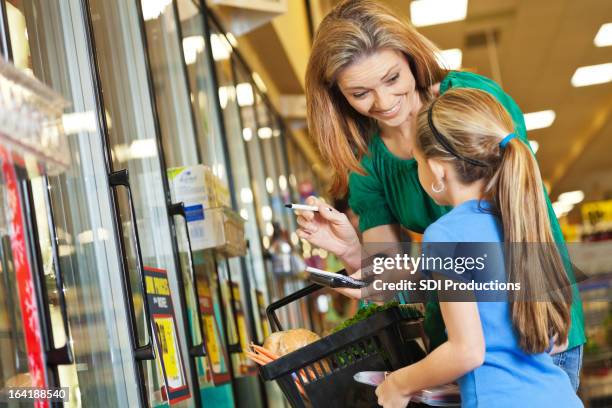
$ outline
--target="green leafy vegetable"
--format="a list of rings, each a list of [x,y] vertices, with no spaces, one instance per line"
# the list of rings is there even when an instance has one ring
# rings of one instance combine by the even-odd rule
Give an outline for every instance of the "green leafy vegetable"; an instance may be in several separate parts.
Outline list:
[[[374,303],[372,303],[358,310],[354,316],[348,319],[334,329],[333,334],[356,323],[366,319],[374,314],[394,307],[399,306],[403,316],[410,319],[417,319],[422,317],[422,315],[416,308],[406,305],[402,305],[397,301],[390,301],[381,306]]]

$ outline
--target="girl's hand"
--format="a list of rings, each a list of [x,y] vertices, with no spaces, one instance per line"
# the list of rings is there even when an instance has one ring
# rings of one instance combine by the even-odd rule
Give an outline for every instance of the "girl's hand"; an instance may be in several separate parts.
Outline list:
[[[314,245],[330,252],[334,254],[341,259],[345,257],[350,253],[355,251],[360,252],[360,242],[356,232],[345,214],[339,212],[332,207],[312,196],[306,200],[306,204],[319,207],[319,212],[301,210],[298,214],[297,221],[300,227],[297,231],[297,235]]]
[[[405,395],[398,383],[396,377],[393,372],[387,376],[384,382],[377,387],[375,392],[378,398],[378,404],[384,408],[405,408],[408,404],[411,398],[410,396]]]

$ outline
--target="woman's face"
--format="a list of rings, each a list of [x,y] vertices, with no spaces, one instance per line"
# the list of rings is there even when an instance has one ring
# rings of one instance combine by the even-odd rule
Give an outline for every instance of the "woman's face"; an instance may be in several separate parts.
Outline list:
[[[359,59],[341,71],[338,76],[338,84],[341,91],[351,106],[362,115],[372,118],[389,127],[396,127],[409,120],[411,115],[415,117],[421,105],[419,95],[415,88],[415,79],[410,69],[408,62],[403,54],[397,51],[385,49]]]

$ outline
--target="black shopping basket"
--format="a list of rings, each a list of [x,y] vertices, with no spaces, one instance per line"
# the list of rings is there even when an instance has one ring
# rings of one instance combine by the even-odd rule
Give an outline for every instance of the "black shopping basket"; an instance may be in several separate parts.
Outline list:
[[[424,339],[422,320],[406,317],[401,305],[386,309],[363,320],[260,367],[260,373],[265,380],[275,380],[293,408],[364,407],[376,407],[375,387],[356,382],[353,377],[359,371],[392,371],[420,360],[425,354],[415,339]],[[306,287],[270,305],[266,311],[273,331],[283,330],[275,313],[279,308],[319,290],[322,286],[314,284]]]

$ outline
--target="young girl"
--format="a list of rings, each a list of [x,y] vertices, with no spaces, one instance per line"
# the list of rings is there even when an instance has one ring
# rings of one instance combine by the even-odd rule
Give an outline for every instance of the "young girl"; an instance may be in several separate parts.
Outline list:
[[[462,88],[448,91],[420,112],[417,119],[417,134],[414,152],[418,165],[419,182],[437,204],[452,206],[452,210],[427,227],[424,236],[424,247],[436,242],[554,243],[548,216],[542,182],[535,160],[529,149],[515,134],[512,119],[502,105],[491,95],[481,90]],[[459,383],[463,407],[582,407],[567,376],[553,361],[548,352],[551,344],[560,347],[566,342],[570,323],[570,298],[561,297],[547,301],[469,302],[439,302],[446,327],[448,340],[421,361],[393,372],[375,391],[383,407],[405,407],[413,393],[423,389],[455,381]],[[523,285],[546,281],[559,288],[566,288],[569,284],[558,250],[542,251],[528,269],[522,256],[506,259],[506,272]]]

